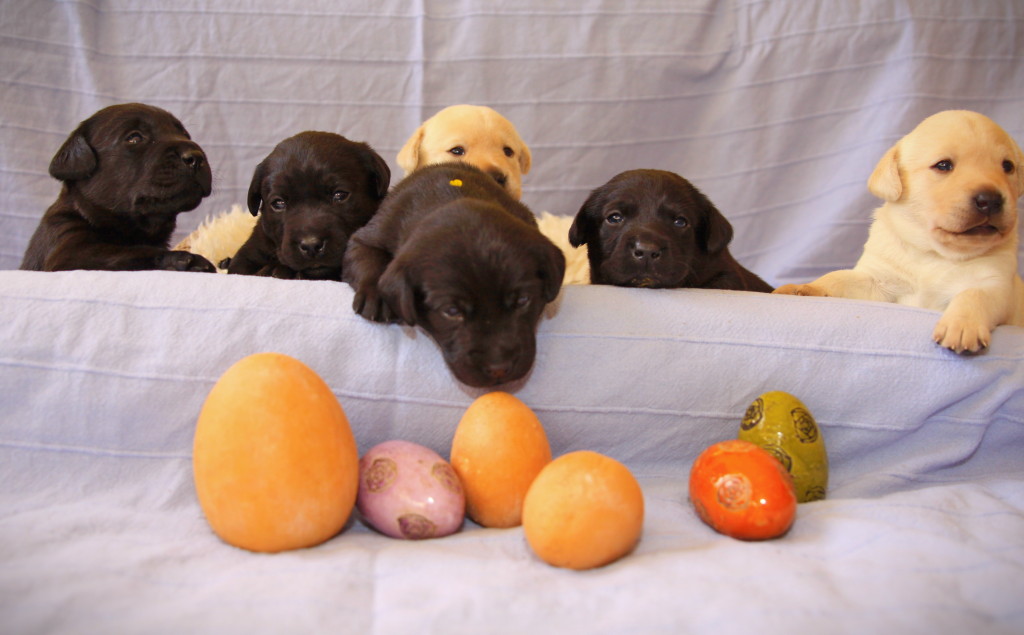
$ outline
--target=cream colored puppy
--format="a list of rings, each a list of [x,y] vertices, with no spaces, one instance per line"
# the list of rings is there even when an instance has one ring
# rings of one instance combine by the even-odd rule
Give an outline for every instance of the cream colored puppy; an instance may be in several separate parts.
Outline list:
[[[496,111],[486,106],[468,105],[454,105],[443,109],[428,119],[411,135],[397,155],[397,162],[407,175],[417,169],[426,165],[455,160],[468,162],[489,174],[515,198],[520,199],[522,195],[522,178],[531,168],[532,156],[529,148],[511,122]],[[589,267],[585,248],[575,248],[568,242],[568,233],[573,217],[542,212],[538,218],[539,227],[542,233],[560,247],[567,260],[564,284],[589,284]]]
[[[869,191],[886,201],[876,211],[863,253],[853,269],[831,272],[809,284],[780,286],[774,293],[842,297],[892,302],[944,312],[933,332],[934,342],[959,353],[976,352],[988,346],[992,329],[1001,324],[1024,326],[1024,285],[1018,272],[1017,200],[1024,191],[1024,156],[1016,143],[1001,127],[983,115],[968,111],[944,111],[929,117],[887,151],[868,180]]]
[[[422,123],[409,138],[397,156],[397,162],[407,175],[418,168],[430,164],[455,160],[468,162],[491,176],[518,200],[522,194],[522,175],[529,173],[532,158],[530,150],[510,121],[489,107],[472,105],[454,105],[443,109]]]

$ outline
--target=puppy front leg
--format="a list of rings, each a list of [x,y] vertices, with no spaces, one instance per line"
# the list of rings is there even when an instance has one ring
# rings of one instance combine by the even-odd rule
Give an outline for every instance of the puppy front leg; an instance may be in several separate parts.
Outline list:
[[[70,243],[51,253],[44,262],[44,270],[55,271],[78,269],[122,271],[161,270],[200,272],[216,272],[215,268],[205,257],[186,251],[174,251],[152,246],[134,246],[130,247],[93,244],[82,248],[78,243]]]
[[[156,269],[161,270],[212,273],[216,272],[215,266],[207,260],[204,256],[186,251],[175,250],[173,251],[167,251],[163,254],[158,256]]]
[[[939,345],[959,353],[976,353],[990,345],[991,332],[997,325],[1005,322],[1008,316],[1009,306],[1007,300],[1009,293],[1003,289],[970,288],[959,293],[953,297],[933,331],[933,340]]]
[[[868,274],[854,269],[830,272],[810,283],[804,284],[788,284],[775,289],[772,293],[791,295],[837,297],[856,299],[882,301],[891,301],[874,278]]]
[[[271,277],[286,280],[302,279],[300,273],[281,263],[273,262],[263,266],[255,275],[266,277]]]
[[[349,243],[344,258],[342,270],[342,280],[348,283],[355,292],[352,307],[356,313],[369,320],[379,322],[387,322],[394,321],[395,315],[381,297],[378,288],[379,279],[391,261],[391,256],[388,251],[362,242],[354,237]]]
[[[272,267],[278,263],[275,252],[275,246],[265,235],[257,224],[252,234],[230,259],[227,268],[229,274],[264,276],[270,276]]]

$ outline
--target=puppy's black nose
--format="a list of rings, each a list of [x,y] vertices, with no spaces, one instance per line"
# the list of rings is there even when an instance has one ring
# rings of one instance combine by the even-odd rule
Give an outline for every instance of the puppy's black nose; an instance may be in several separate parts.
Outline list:
[[[298,243],[298,247],[303,256],[309,259],[319,258],[324,253],[326,246],[326,240],[318,236],[305,236]]]
[[[977,211],[986,215],[993,215],[1001,212],[1003,208],[1004,202],[1003,196],[998,192],[991,190],[985,190],[976,194],[973,200],[974,205]]]
[[[651,261],[659,259],[662,255],[664,249],[657,245],[648,241],[642,240],[636,240],[631,246],[631,253],[634,258],[639,261],[644,261],[649,260]]]
[[[205,161],[205,156],[202,151],[195,149],[186,149],[181,153],[180,157],[183,163],[189,168],[193,170],[197,170],[201,168]]]
[[[489,175],[500,185],[503,187],[506,185],[508,178],[506,174],[500,171],[496,170],[489,171]]]

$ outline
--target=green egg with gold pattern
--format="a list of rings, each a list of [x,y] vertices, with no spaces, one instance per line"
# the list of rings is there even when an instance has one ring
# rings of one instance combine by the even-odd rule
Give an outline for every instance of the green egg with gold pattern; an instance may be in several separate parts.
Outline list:
[[[741,423],[738,438],[754,443],[771,453],[782,463],[793,478],[798,502],[808,502],[825,498],[828,482],[828,459],[823,436],[810,411],[797,397],[782,391],[771,391],[761,395],[748,407]]]

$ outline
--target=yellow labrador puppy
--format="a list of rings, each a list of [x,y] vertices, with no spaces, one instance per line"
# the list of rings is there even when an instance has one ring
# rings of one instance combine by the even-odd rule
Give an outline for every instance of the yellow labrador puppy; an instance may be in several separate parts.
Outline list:
[[[530,171],[532,159],[531,151],[511,122],[490,107],[464,104],[446,107],[428,119],[410,136],[397,156],[398,165],[408,174],[426,165],[457,160],[468,162],[490,175],[517,200],[522,198],[522,176]],[[568,231],[574,217],[541,212],[538,221],[541,232],[559,246],[566,258],[567,263],[564,284],[589,284],[589,267],[585,248],[575,248],[568,242]]]
[[[455,160],[468,162],[491,176],[517,200],[522,196],[522,175],[529,173],[532,158],[530,150],[510,121],[490,107],[464,104],[446,107],[425,121],[409,138],[397,156],[397,162],[407,175],[422,166]]]
[[[934,342],[959,353],[976,352],[988,346],[992,329],[1001,324],[1024,326],[1024,285],[1018,272],[1017,200],[1024,191],[1024,155],[1011,137],[993,121],[983,115],[968,111],[944,111],[929,117],[887,151],[868,180],[869,191],[885,201],[876,211],[863,253],[853,269],[831,272],[809,284],[780,286],[774,293],[842,297],[892,302],[944,312],[933,332]]]

